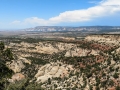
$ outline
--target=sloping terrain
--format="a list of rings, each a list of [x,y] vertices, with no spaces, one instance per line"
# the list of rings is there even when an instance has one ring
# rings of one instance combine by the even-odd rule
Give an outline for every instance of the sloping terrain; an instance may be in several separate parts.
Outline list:
[[[120,88],[120,35],[90,35],[85,38],[85,40],[66,40],[54,41],[29,38],[22,39],[18,38],[8,38],[3,41],[6,43],[6,48],[10,48],[12,50],[14,58],[11,62],[6,62],[7,66],[14,71],[14,75],[8,80],[10,83],[7,88],[9,90],[16,90],[16,88],[18,88],[24,90],[55,90],[64,90],[62,89],[69,90],[119,90]],[[15,86],[13,85],[16,84]]]

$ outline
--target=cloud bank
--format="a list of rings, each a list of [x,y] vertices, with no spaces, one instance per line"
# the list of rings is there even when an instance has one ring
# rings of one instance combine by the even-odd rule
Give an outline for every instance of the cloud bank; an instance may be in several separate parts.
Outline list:
[[[35,17],[26,18],[25,20],[21,21],[16,20],[12,22],[12,24],[16,24],[27,25],[53,25],[66,22],[85,22],[96,19],[97,18],[107,16],[113,15],[119,12],[120,12],[120,0],[103,0],[100,2],[95,6],[85,9],[76,10],[70,11],[66,11],[59,14],[58,16],[52,17],[47,20],[41,18]]]

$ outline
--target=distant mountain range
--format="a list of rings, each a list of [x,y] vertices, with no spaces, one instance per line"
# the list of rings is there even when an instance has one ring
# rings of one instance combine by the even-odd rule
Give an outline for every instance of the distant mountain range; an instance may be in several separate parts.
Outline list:
[[[62,26],[36,26],[38,27],[24,29],[23,31],[32,32],[45,32],[58,31],[97,31],[95,32],[104,31],[106,32],[109,31],[107,32],[112,31],[120,31],[120,26],[84,26],[76,27]]]

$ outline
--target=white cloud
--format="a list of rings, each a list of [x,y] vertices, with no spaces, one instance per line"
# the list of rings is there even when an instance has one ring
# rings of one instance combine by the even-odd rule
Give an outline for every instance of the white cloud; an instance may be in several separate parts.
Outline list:
[[[87,9],[83,9],[70,11],[66,11],[62,13],[61,12],[58,16],[52,17],[47,20],[36,17],[34,17],[28,18],[22,21],[23,22],[18,21],[14,21],[13,24],[16,23],[28,24],[33,25],[52,25],[64,22],[84,22],[89,21],[93,19],[105,16],[109,16],[116,13],[120,11],[120,0],[102,0],[100,3],[95,6],[91,7]]]
[[[120,0],[103,0],[99,3],[102,5],[116,5],[114,6],[120,5]]]
[[[30,17],[32,18],[28,18],[24,20],[25,23],[34,24],[41,24],[45,25],[48,24],[48,21],[37,17]]]
[[[63,22],[79,22],[88,21],[97,17],[100,17],[110,15],[117,12],[118,11],[120,11],[120,0],[101,0],[103,1],[99,3],[99,5],[92,7],[91,7],[87,9],[80,10],[68,11],[62,13],[58,16],[50,18],[50,21],[54,21],[55,22],[56,20],[56,23]]]
[[[12,24],[16,24],[25,25],[46,25],[50,24],[48,25],[54,24],[48,20],[47,20],[40,18],[36,17],[32,17],[30,18],[26,18],[25,20],[21,21],[17,21],[17,20],[12,22]]]
[[[12,24],[20,24],[21,21],[16,20],[11,23]]]

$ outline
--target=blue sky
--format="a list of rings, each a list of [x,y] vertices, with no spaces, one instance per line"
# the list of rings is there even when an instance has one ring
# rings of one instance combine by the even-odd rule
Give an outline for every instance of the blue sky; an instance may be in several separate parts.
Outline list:
[[[91,26],[98,25],[119,26],[120,24],[120,0],[0,0],[0,29],[17,29],[28,28],[38,26]]]

